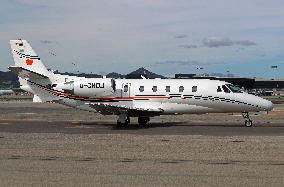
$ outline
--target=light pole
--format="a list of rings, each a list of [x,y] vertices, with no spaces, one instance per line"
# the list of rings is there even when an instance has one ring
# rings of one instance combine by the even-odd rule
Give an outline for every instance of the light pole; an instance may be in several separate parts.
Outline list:
[[[274,81],[276,81],[276,71],[278,67],[277,65],[273,65],[272,64],[271,69],[274,69],[275,73],[274,71]],[[277,88],[274,88],[273,90],[274,94],[276,94]],[[278,87],[278,86],[277,85],[277,87]]]
[[[201,71],[197,71],[201,74],[198,76],[202,76],[202,71],[204,68],[202,67],[197,67],[196,69]],[[203,75],[204,76],[205,76],[205,72]]]
[[[278,67],[277,65],[273,65],[272,64],[271,69],[274,69],[275,70],[274,75],[274,81],[276,78],[276,71]]]

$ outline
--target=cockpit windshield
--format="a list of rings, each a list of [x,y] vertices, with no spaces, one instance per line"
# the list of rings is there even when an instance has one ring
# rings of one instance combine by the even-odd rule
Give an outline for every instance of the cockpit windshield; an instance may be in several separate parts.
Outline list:
[[[222,88],[225,93],[230,93],[231,92],[229,88],[224,85],[222,85]]]
[[[230,84],[226,84],[227,87],[234,93],[242,93],[241,88],[235,85]]]

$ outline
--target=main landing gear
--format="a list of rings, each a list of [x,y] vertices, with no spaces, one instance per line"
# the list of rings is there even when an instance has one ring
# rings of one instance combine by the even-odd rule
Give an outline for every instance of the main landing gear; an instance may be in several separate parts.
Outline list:
[[[242,115],[245,120],[245,126],[248,127],[252,127],[253,123],[252,120],[251,120],[249,115],[248,112],[243,112]]]
[[[130,121],[129,115],[128,117],[126,114],[122,114],[120,115],[119,116],[119,117],[117,121],[117,126],[120,127],[125,127],[129,125]]]
[[[120,127],[127,127],[130,123],[130,117],[126,115],[128,114],[120,114],[117,121],[117,126]],[[147,123],[150,121],[150,117],[138,117],[138,123],[140,126],[144,126],[148,124]]]
[[[150,118],[148,117],[138,117],[138,124],[141,126],[145,126],[150,120]]]

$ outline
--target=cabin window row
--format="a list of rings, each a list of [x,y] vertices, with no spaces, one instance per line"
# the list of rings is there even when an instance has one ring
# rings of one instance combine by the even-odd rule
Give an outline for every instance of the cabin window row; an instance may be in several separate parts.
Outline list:
[[[171,87],[170,86],[166,86],[165,89],[166,92],[171,92]],[[158,90],[158,86],[153,86],[152,89],[153,92],[157,92]],[[179,86],[179,92],[184,92],[184,88],[185,90],[184,86]],[[140,86],[139,89],[140,92],[144,92],[145,88],[144,86]],[[197,86],[193,86],[192,88],[192,92],[197,92]]]

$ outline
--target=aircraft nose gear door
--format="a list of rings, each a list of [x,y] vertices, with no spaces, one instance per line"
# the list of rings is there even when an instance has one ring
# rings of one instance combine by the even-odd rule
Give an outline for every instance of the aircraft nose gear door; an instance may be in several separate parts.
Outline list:
[[[122,83],[121,97],[130,97],[130,95],[131,83],[124,83],[123,85]]]

